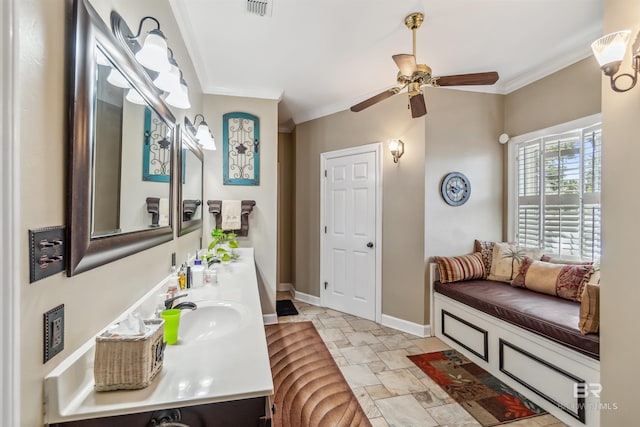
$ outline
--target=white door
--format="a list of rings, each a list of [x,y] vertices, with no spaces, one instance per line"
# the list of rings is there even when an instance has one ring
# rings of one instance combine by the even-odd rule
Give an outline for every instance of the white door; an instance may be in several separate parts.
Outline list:
[[[376,162],[377,156],[376,150],[361,153],[330,156],[325,157],[324,214],[325,222],[323,248],[323,278],[322,289],[324,306],[371,320],[376,320],[376,296],[377,226],[376,222],[377,210],[377,186],[378,182]]]

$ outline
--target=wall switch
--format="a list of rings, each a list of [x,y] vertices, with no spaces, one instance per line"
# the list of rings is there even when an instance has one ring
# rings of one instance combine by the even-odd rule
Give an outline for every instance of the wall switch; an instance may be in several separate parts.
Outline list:
[[[44,352],[43,363],[45,363],[64,349],[64,303],[43,314],[44,316]]]
[[[38,229],[29,230],[30,256],[30,283],[31,283],[54,274],[65,271],[65,261],[64,257],[65,247],[65,226],[57,226]]]

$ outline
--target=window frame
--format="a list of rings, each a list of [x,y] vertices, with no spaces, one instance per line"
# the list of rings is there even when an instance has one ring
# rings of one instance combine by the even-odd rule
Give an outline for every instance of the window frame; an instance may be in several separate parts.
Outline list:
[[[602,123],[602,114],[599,113],[563,123],[528,133],[512,137],[508,142],[507,147],[507,235],[508,241],[515,241],[517,232],[518,202],[519,190],[517,181],[518,177],[517,148],[518,144],[537,139],[544,139],[555,135],[569,133],[575,131],[583,132],[582,130],[595,126]],[[541,191],[545,190],[541,187]]]

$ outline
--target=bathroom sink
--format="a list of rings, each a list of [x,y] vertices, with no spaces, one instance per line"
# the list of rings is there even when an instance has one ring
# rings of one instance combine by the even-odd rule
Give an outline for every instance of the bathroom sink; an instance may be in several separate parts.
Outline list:
[[[183,310],[180,322],[179,331],[179,338],[182,343],[186,344],[218,338],[239,329],[246,323],[248,311],[245,306],[239,303],[231,301],[214,300],[196,301],[197,309],[193,311],[189,310]]]

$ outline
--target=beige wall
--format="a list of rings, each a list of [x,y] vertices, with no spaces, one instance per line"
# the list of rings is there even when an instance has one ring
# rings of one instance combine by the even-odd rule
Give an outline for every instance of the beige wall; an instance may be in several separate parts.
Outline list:
[[[205,152],[204,200],[253,200],[257,203],[250,215],[249,237],[238,238],[241,247],[254,247],[262,310],[263,314],[275,314],[275,305],[278,225],[277,216],[277,160],[278,142],[277,119],[277,102],[272,100],[237,97],[205,95],[203,113],[214,134],[218,150]],[[245,112],[257,116],[260,120],[260,186],[249,186],[223,185],[223,158],[222,154],[223,132],[223,115],[230,112]],[[207,246],[211,240],[210,233],[215,226],[215,218],[207,212],[204,219],[204,233],[203,246]]]
[[[496,139],[503,129],[503,96],[443,89],[429,89],[426,94],[429,112],[426,119],[425,146],[425,239],[425,261],[433,261],[433,256],[448,256],[472,253],[474,239],[497,240],[501,239],[502,221],[503,170],[502,148]],[[442,179],[448,172],[461,172],[469,178],[471,185],[471,196],[467,203],[458,207],[449,206],[442,199],[440,189]],[[429,311],[430,303],[427,289],[424,300],[425,310],[424,324],[430,324]]]
[[[19,175],[21,188],[19,213],[20,223],[17,263],[20,267],[20,282],[4,285],[19,286],[21,291],[20,312],[21,426],[42,426],[42,393],[44,376],[74,351],[168,274],[172,252],[176,251],[180,260],[196,246],[200,233],[196,232],[164,244],[70,278],[60,273],[29,285],[27,229],[65,224],[65,169],[67,151],[65,89],[65,47],[70,43],[66,38],[66,25],[71,25],[71,2],[62,0],[15,0],[18,19],[17,27],[19,44],[16,101],[17,138],[16,145],[20,147]],[[201,109],[201,91],[167,2],[152,0],[131,2],[123,0],[117,8],[132,27],[142,17],[151,13],[159,19],[190,85],[193,108],[189,113],[190,118]],[[46,364],[42,364],[42,314],[59,304],[65,304],[65,349]]]
[[[383,313],[421,324],[423,319],[424,277],[423,244],[424,222],[424,119],[411,119],[406,107],[407,101],[406,96],[397,96],[359,113],[345,111],[298,125],[296,129],[295,250],[296,257],[294,285],[297,291],[319,297],[320,265],[320,153],[377,142],[383,142],[382,190],[383,198],[383,209],[382,309]],[[400,137],[405,143],[405,153],[398,164],[394,164],[387,148],[387,141]]]
[[[278,133],[278,140],[278,231],[278,279],[277,284],[293,284],[292,254],[294,207],[295,167],[295,152],[294,137],[292,133]]]
[[[601,426],[628,426],[637,425],[640,418],[637,389],[640,382],[640,370],[637,363],[640,358],[640,346],[635,329],[637,322],[637,304],[640,299],[640,289],[633,265],[637,262],[638,247],[637,243],[640,238],[637,213],[640,208],[640,199],[634,191],[629,191],[640,178],[640,169],[633,167],[633,162],[640,157],[640,144],[637,139],[640,134],[640,88],[636,87],[625,93],[615,93],[610,89],[608,79],[602,79],[603,144],[602,165],[603,240],[601,310],[601,380],[603,387],[601,402],[617,404],[618,410],[606,410],[601,412]],[[640,28],[640,2],[630,2],[626,0],[605,0],[604,33],[627,29],[634,29],[631,41]],[[629,51],[619,72],[631,72]]]
[[[592,55],[582,60],[544,78],[530,84],[507,95],[505,101],[504,121],[505,125],[504,131],[512,137],[591,115],[600,112],[600,92],[594,89],[600,87],[600,73],[598,65]]]
[[[502,225],[502,154],[497,138],[502,129],[502,96],[440,89],[428,90],[426,96],[429,113],[425,118],[411,119],[406,107],[406,95],[399,95],[358,113],[347,111],[301,124],[296,129],[296,201],[295,290],[315,296],[319,296],[320,200],[320,153],[380,141],[384,142],[383,155],[383,201],[382,310],[384,314],[422,325],[429,323],[429,301],[426,271],[426,264],[431,256],[466,253],[471,252],[474,238],[499,239]],[[444,204],[439,193],[440,180],[446,173],[455,170],[465,173],[472,181],[472,196],[470,202],[460,208],[452,208]],[[405,153],[396,166],[387,150],[387,140],[400,137],[405,143]]]

